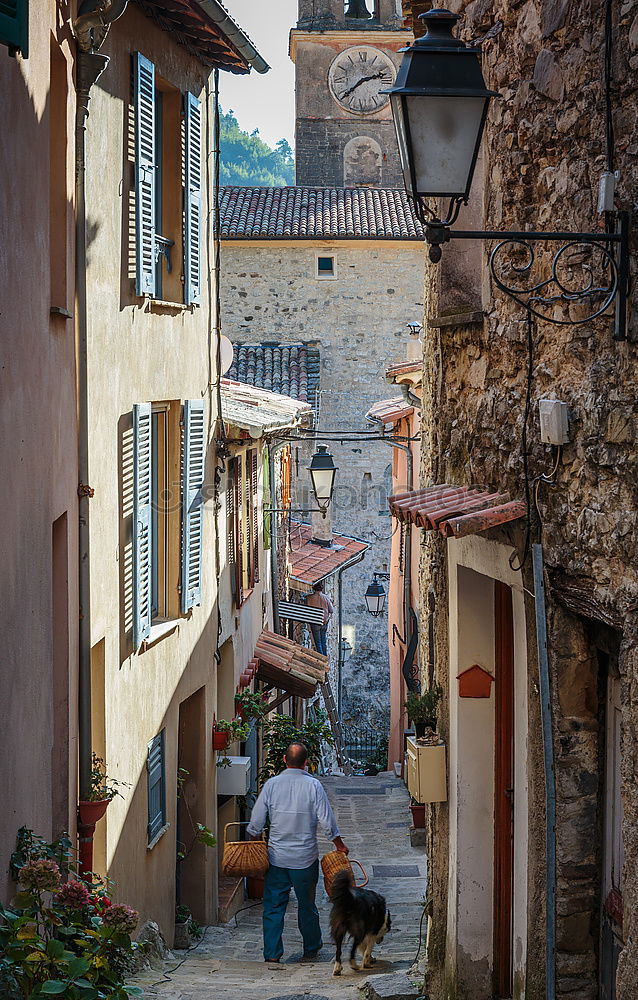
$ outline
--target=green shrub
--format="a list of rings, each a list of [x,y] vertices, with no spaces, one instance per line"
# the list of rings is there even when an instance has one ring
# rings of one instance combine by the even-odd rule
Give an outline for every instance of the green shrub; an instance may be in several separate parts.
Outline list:
[[[285,769],[283,755],[291,742],[301,742],[306,746],[308,753],[308,764],[311,769],[316,769],[320,760],[321,743],[333,745],[334,740],[324,711],[317,711],[315,719],[306,721],[302,726],[298,726],[294,719],[286,715],[275,715],[265,721],[263,727],[264,762],[260,772],[260,780],[262,784],[269,778],[274,776]]]

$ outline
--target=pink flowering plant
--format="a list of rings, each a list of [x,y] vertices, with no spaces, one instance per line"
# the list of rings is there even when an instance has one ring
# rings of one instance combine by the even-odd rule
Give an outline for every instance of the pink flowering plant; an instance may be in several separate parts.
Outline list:
[[[11,860],[11,870],[21,889],[7,907],[0,903],[0,996],[5,1000],[42,1000],[46,997],[60,997],[64,1000],[123,1000],[143,994],[139,988],[125,985],[124,976],[127,964],[138,946],[130,940],[138,921],[138,913],[126,905],[112,902],[107,894],[111,889],[96,876],[91,883],[79,878],[70,840],[65,836],[50,844],[23,828],[18,835],[18,846]]]

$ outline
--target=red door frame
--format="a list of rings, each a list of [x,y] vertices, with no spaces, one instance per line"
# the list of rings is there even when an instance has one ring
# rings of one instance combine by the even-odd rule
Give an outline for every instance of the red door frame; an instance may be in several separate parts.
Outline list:
[[[512,926],[513,906],[514,782],[514,652],[512,599],[511,588],[495,580],[494,598],[495,614],[495,745],[494,868],[493,953],[494,995],[499,998],[511,998],[513,986],[513,930]]]

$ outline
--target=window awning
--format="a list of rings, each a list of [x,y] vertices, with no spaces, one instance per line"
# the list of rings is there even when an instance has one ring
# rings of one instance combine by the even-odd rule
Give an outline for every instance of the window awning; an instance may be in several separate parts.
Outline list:
[[[522,501],[512,501],[507,493],[489,492],[485,487],[458,487],[447,483],[422,489],[394,495],[388,501],[392,515],[402,522],[410,522],[426,530],[438,530],[446,537],[459,537],[480,532],[501,524],[526,516],[526,504]]]
[[[402,397],[390,399],[382,400],[374,404],[369,410],[366,415],[367,419],[384,422],[384,424],[395,423],[401,419],[409,416],[414,412],[414,407],[405,401]]]
[[[315,694],[317,684],[325,681],[328,670],[328,658],[312,649],[303,646],[283,636],[264,629],[256,643],[253,664],[257,665],[257,675],[259,679],[299,697],[308,698]]]

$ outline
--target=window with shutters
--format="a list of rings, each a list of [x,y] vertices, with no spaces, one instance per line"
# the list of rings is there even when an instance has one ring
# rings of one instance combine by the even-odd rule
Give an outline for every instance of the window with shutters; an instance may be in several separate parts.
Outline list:
[[[136,650],[144,643],[153,642],[173,630],[179,617],[201,603],[203,512],[203,496],[205,453],[204,405],[202,400],[186,400],[183,406],[180,401],[137,404],[134,410],[133,463],[134,467],[133,540],[133,643]]]
[[[14,56],[19,52],[25,60],[28,56],[28,0],[1,0],[0,5],[0,43],[8,46],[10,56]]]
[[[202,110],[200,101],[189,93],[183,94],[156,73],[154,64],[140,53],[134,53],[135,180],[136,222],[136,290],[138,295],[169,302],[199,304],[201,297],[201,194],[202,172]]]
[[[165,758],[165,731],[164,729],[148,744],[147,759],[148,822],[147,829],[147,843],[151,847],[166,827],[166,781]]]
[[[249,596],[260,577],[259,540],[259,528],[261,513],[261,507],[259,497],[259,476],[260,458],[257,449],[248,449],[230,460],[226,500],[228,547],[228,561],[231,568],[231,582],[235,604],[239,607]]]

